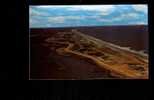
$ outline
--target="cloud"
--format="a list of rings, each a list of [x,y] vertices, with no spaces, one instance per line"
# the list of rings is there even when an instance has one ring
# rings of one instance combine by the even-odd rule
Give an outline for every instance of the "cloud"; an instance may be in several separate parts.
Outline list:
[[[29,12],[30,16],[37,16],[41,14],[37,11],[31,8],[30,7]]]
[[[144,20],[139,20],[141,21],[135,21],[134,23],[138,25],[147,25],[148,23],[148,22]]]
[[[112,12],[102,12],[99,14],[105,16],[110,14]]]
[[[30,7],[29,11],[29,15],[32,16],[48,16],[49,14],[49,13],[41,11],[35,9]]]
[[[128,24],[133,24],[140,25],[144,25],[149,24],[145,21],[129,21]]]
[[[130,22],[134,22],[135,19],[136,21],[139,17],[140,16],[136,13],[128,13],[126,14],[122,14],[116,17],[108,18],[97,18],[96,20],[100,22],[106,22],[115,24],[119,22],[124,21],[124,20],[127,21],[129,20]],[[115,23],[115,21],[116,21],[116,22]]]
[[[83,5],[85,6],[80,5],[79,7],[79,5],[77,6],[69,7],[68,10],[73,11],[95,11],[100,13],[100,15],[108,15],[109,14],[114,10],[115,6],[113,5],[94,5],[88,6],[90,5]]]
[[[54,6],[41,5],[42,6],[34,6],[32,7],[43,8],[50,8]]]
[[[32,24],[38,24],[40,22],[36,19],[32,18],[30,18],[29,23]]]
[[[95,11],[97,14],[97,12],[101,15],[108,15],[113,11],[115,10],[115,6],[113,5],[90,5],[92,6],[86,5],[79,5],[81,6],[77,5],[79,6],[71,6],[67,8],[67,10],[72,11]]]
[[[145,24],[147,19],[147,6],[145,5],[89,5],[68,5],[64,6],[58,5],[54,6],[48,6],[42,5],[44,6],[30,6],[29,12],[30,18],[30,26],[49,27],[56,27],[75,26],[94,25],[99,25],[103,23],[103,25],[110,24],[110,25],[127,24],[137,24],[135,23],[141,24]],[[145,13],[140,13],[140,12],[144,12]]]
[[[48,22],[53,23],[64,23],[65,22],[65,18],[62,16],[58,16],[56,17],[50,17],[48,18]]]
[[[98,20],[96,21],[103,22],[111,22],[113,21],[109,19],[99,18],[95,20]]]
[[[97,11],[101,12],[102,15],[105,15],[114,10],[115,6],[113,5],[90,5],[92,6],[86,5],[75,5],[71,6],[73,5],[69,5],[65,6],[67,5],[61,6],[63,5],[58,5],[54,6],[56,5],[50,6],[43,5],[39,6],[31,6],[29,7],[34,7],[40,9],[48,9],[49,11],[49,9],[53,10],[58,9],[64,9],[68,11]]]
[[[127,14],[122,14],[116,17],[115,17],[112,19],[110,20],[115,21],[126,20],[130,19],[133,20],[139,18],[139,15],[136,13],[129,13]]]
[[[86,5],[78,5],[76,6],[72,6],[68,7],[71,8],[68,10],[77,11],[83,10],[88,11],[108,11],[114,8],[114,6],[112,5],[90,5],[92,6]]]
[[[136,24],[143,25],[147,24],[147,22],[143,21],[139,21],[137,22],[136,23]]]
[[[54,23],[63,23],[67,20],[80,20],[85,18],[82,16],[56,16],[54,17],[49,17],[48,20],[49,22]]]
[[[42,5],[40,6],[30,6],[33,7],[43,9],[48,9],[52,8],[50,9],[56,8],[60,8],[65,7],[65,8],[69,6],[67,6],[63,5],[65,6],[61,5],[51,5],[53,6],[49,5]]]
[[[85,16],[65,16],[64,15],[65,19],[70,20],[80,20],[85,18]]]
[[[40,25],[39,21],[35,19],[31,18],[30,18],[29,22],[29,26],[32,27],[38,27],[36,26]]]
[[[146,5],[133,5],[131,6],[135,9],[134,10],[146,13],[148,12],[148,6]]]

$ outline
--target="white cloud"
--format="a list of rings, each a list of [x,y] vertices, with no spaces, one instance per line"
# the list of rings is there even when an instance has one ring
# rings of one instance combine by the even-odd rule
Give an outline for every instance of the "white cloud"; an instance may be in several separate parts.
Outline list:
[[[86,5],[82,5],[78,6],[80,5],[76,6],[68,7],[67,9],[71,11],[95,11],[100,13],[100,15],[107,15],[111,13],[111,12],[115,10],[114,8],[116,7],[112,5],[90,5],[92,6]]]
[[[139,22],[134,22],[135,24],[142,25],[146,25],[148,23],[144,21],[137,21]]]
[[[36,25],[36,27],[40,24],[38,20],[31,18],[29,20],[29,27],[35,27]]]
[[[147,5],[133,5],[132,7],[137,11],[143,12],[146,13],[148,12],[148,8]]]
[[[54,6],[41,5],[42,6],[36,6],[34,7],[41,8],[49,8]]]
[[[46,16],[50,14],[42,11],[39,11],[32,8],[30,8],[29,11],[29,15],[32,16]]]
[[[129,19],[135,19],[139,18],[139,15],[136,13],[129,13],[127,14],[121,14],[120,16],[116,17],[115,17],[112,19],[110,20],[115,21],[125,20],[126,18],[126,20]]]
[[[31,8],[30,7],[29,12],[30,16],[38,16],[40,13],[37,11]]]
[[[65,18],[62,16],[58,16],[56,17],[49,17],[48,20],[49,22],[54,23],[64,23],[65,22]]]
[[[111,18],[111,19],[98,18],[95,20],[99,21],[104,22],[109,22],[120,21],[124,20],[133,19],[131,20],[139,18],[138,14],[136,13],[129,13],[127,14],[122,14],[116,17]]]
[[[62,5],[54,6],[48,6],[42,5],[44,6],[30,6],[30,13],[33,17],[33,15],[37,16],[40,15],[47,15],[45,13],[36,11],[35,9],[31,9],[34,7],[40,9],[53,9],[51,10],[56,9],[60,8],[63,9],[70,11],[93,11],[100,12],[100,15],[107,15],[113,11],[115,7],[114,5],[89,5],[91,6],[87,5],[75,5],[71,6],[73,5],[61,6]]]
[[[108,19],[98,18],[100,19],[96,19],[97,21],[102,22],[112,22],[112,20]]]
[[[99,14],[105,16],[110,14],[112,12],[102,12]]]
[[[48,20],[49,22],[56,23],[63,23],[67,20],[79,20],[84,19],[84,16],[58,16],[54,17],[49,17]]]
[[[92,6],[86,5],[78,5],[76,6],[72,6],[68,7],[71,8],[68,10],[77,11],[83,10],[90,11],[108,11],[114,8],[114,6],[112,5],[90,5]]]
[[[73,20],[73,26],[74,24],[79,25],[83,24],[81,23],[83,19],[88,20],[94,20],[98,22],[111,22],[115,23],[119,21],[123,21],[127,22],[129,20],[128,24],[131,23],[145,24],[144,20],[141,22],[137,22],[140,17],[140,15],[143,15],[143,13],[139,13],[135,11],[138,11],[146,13],[147,13],[147,6],[145,5],[130,5],[126,7],[124,4],[123,6],[121,5],[117,6],[113,5],[90,5],[92,6],[86,5],[69,5],[63,6],[59,5],[55,6],[47,6],[43,5],[45,6],[39,6],[31,7],[31,5],[29,10],[30,20],[30,24],[35,26],[40,25],[44,26],[40,21],[41,19],[41,22],[46,23],[46,22],[48,23],[44,25],[53,27],[66,24],[66,26],[72,24],[69,20]],[[116,11],[118,10],[120,14],[117,16],[115,18],[113,14],[112,16],[112,12]],[[60,14],[55,15],[51,15],[56,11],[57,8]],[[79,11],[83,11],[83,14],[82,13],[79,15],[72,15],[77,13],[76,12],[76,11],[81,12]],[[67,15],[69,11],[73,11],[70,13],[72,13],[71,15]],[[89,12],[88,15],[85,13],[84,12]],[[39,16],[43,16],[44,17],[39,17]],[[131,9],[132,11],[130,11],[130,7]],[[105,15],[109,15],[109,17],[107,16]],[[133,7],[134,10],[132,10]],[[36,19],[36,20],[33,19],[37,18]],[[89,15],[90,12],[90,17]],[[90,24],[89,22],[88,24]],[[104,18],[101,18],[102,17]]]
[[[86,5],[79,5],[81,6],[77,5],[79,6],[75,6],[69,7],[69,9],[67,10],[74,11],[95,11],[100,13],[100,15],[108,15],[109,14],[114,10],[115,6],[111,5],[90,5],[92,6]]]
[[[40,6],[30,6],[30,8],[35,7],[36,8],[40,8],[47,9],[45,8],[49,9],[52,8],[50,9],[64,8],[68,9],[69,10],[76,11],[80,10],[78,11],[82,10],[93,11],[107,11],[114,8],[114,5],[89,5],[91,6],[87,5],[72,5],[74,6],[70,5],[63,5],[65,6],[61,5],[55,5],[57,6],[53,5],[53,6],[42,5]]]
[[[45,8],[43,9],[48,8],[46,9],[53,8],[59,8],[63,7],[67,7],[69,6],[58,5],[54,6],[56,5],[49,6],[51,5],[43,5],[39,6],[30,6],[32,7],[41,8]]]
[[[31,18],[30,17],[29,23],[32,24],[38,24],[40,22],[38,20]]]
[[[65,16],[64,15],[65,19],[72,20],[79,20],[84,19],[84,16]]]

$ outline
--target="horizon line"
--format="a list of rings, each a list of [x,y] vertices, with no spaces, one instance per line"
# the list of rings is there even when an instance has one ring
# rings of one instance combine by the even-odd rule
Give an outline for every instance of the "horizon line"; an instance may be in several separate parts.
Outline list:
[[[29,27],[29,29],[36,28],[70,28],[83,27],[100,27],[113,26],[149,26],[146,24],[139,24],[141,25],[138,24],[134,25],[136,24],[132,25],[110,25],[98,26],[72,26],[60,27]]]

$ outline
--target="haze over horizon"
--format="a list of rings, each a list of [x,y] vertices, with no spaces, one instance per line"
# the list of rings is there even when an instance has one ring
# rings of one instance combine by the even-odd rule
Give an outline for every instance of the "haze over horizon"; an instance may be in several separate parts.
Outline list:
[[[68,27],[73,27],[92,26],[106,26],[133,25],[148,25],[148,9],[147,5],[70,5],[62,6],[58,5],[56,6],[29,6],[29,27],[32,28],[49,28]]]

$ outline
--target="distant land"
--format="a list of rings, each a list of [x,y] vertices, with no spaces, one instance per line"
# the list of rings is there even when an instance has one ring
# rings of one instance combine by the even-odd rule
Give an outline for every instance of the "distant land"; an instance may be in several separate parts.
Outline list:
[[[102,40],[125,47],[130,47],[131,49],[138,50],[138,51],[143,50],[144,50],[147,54],[149,49],[148,43],[149,39],[148,41],[149,36],[148,29],[148,25],[118,25],[114,26],[116,25],[112,26],[89,26],[73,27],[69,27],[51,28],[30,28],[30,31],[31,35],[35,35],[42,34],[43,31],[44,36],[47,35],[46,33],[50,34],[48,33],[54,34],[54,32],[65,31],[67,31],[71,29],[76,29],[85,34],[90,35]]]

